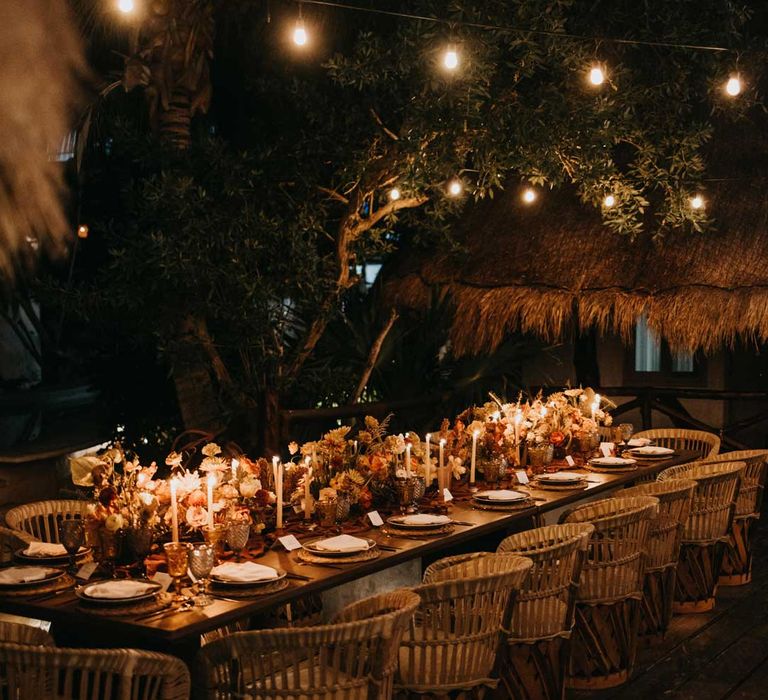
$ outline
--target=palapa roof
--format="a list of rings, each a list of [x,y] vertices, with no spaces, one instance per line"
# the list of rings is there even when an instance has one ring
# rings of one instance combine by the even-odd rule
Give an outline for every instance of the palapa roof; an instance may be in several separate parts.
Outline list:
[[[630,341],[639,315],[646,314],[648,325],[668,341],[673,350],[710,352],[741,338],[768,342],[768,193],[765,176],[768,148],[765,133],[750,129],[749,136],[731,140],[712,160],[719,164],[716,181],[708,181],[704,188],[708,212],[715,221],[715,229],[706,233],[675,232],[656,242],[647,234],[633,241],[604,227],[599,211],[579,203],[574,194],[567,191],[545,191],[531,207],[521,203],[519,187],[513,187],[492,199],[470,206],[459,224],[458,237],[465,249],[459,253],[403,251],[385,274],[383,292],[387,302],[415,310],[427,307],[436,296],[448,300],[454,311],[451,333],[453,352],[459,355],[493,351],[512,331],[530,332],[549,340],[559,340],[575,327],[617,334]]]

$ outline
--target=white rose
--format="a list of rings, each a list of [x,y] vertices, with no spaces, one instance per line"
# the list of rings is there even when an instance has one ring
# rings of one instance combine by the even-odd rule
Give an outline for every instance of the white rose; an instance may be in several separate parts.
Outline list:
[[[113,514],[108,516],[105,522],[105,527],[108,531],[112,532],[116,532],[124,527],[124,517],[120,514]]]
[[[239,484],[239,493],[245,498],[253,498],[262,487],[260,480],[256,478],[245,478]]]

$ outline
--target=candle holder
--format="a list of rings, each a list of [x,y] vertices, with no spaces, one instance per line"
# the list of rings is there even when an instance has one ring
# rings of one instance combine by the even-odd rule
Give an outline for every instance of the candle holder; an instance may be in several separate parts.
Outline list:
[[[532,474],[539,474],[544,472],[547,465],[551,463],[553,458],[554,450],[552,445],[542,445],[540,446],[532,446],[528,448],[528,462],[530,466]]]
[[[163,545],[167,560],[168,574],[173,578],[175,594],[175,601],[180,602],[186,600],[182,593],[182,579],[187,575],[187,571],[189,564],[189,552],[191,548],[191,544],[180,542],[171,542]]]
[[[498,460],[491,460],[485,461],[482,465],[483,481],[489,485],[496,485],[506,474],[506,466],[502,459]]]
[[[333,498],[334,499],[326,499],[317,501],[315,505],[315,510],[318,520],[320,526],[324,528],[330,528],[335,526],[337,510],[337,499]]]

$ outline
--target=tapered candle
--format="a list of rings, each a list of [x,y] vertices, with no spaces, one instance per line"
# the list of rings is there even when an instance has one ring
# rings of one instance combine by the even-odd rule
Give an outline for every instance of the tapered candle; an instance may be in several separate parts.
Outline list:
[[[476,480],[476,461],[477,441],[479,434],[479,430],[473,431],[472,442],[471,464],[470,473],[470,484],[475,484]]]
[[[356,440],[353,441],[354,450],[354,454],[357,455],[358,453],[358,441]]]
[[[276,507],[276,525],[277,529],[282,529],[283,525],[283,473],[282,464],[278,456],[273,456],[273,471],[275,483]]]
[[[212,473],[207,478],[207,494],[208,516],[207,522],[208,526],[212,528],[214,526],[213,491],[216,479],[216,478]]]
[[[411,446],[410,442],[406,446],[405,468],[407,477],[409,478],[412,476],[411,469]]]
[[[427,433],[425,437],[426,445],[425,470],[425,478],[427,486],[431,485],[432,480],[431,475],[431,465],[430,446],[431,434]]]
[[[238,474],[239,460],[234,457],[231,461],[231,475],[233,481],[237,479]]]
[[[592,405],[591,412],[591,417],[594,422],[597,410],[599,410],[600,406],[601,398],[599,394],[595,394],[594,401]]]
[[[446,440],[441,438],[439,442],[439,455],[438,478],[438,486],[442,494],[442,489],[445,488],[444,483],[444,447],[446,443]]]
[[[177,501],[177,494],[178,482],[174,477],[170,483],[171,504],[172,526],[172,541],[175,543],[179,542],[178,506]]]
[[[311,519],[313,502],[310,488],[313,470],[311,466],[309,466],[305,475],[304,488],[305,493],[304,496],[304,516],[305,520]]]

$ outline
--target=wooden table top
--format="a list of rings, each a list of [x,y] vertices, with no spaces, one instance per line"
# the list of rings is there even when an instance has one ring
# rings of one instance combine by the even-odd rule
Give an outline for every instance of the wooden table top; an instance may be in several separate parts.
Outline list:
[[[634,471],[617,474],[586,472],[590,481],[587,488],[564,491],[528,489],[537,502],[533,507],[510,513],[475,509],[470,502],[459,502],[451,505],[449,514],[454,519],[472,525],[455,525],[454,533],[422,540],[390,537],[373,528],[361,534],[397,550],[382,550],[378,559],[355,564],[340,564],[333,567],[299,563],[295,552],[269,551],[258,562],[311,578],[307,581],[291,579],[288,588],[271,595],[235,601],[217,599],[209,606],[182,612],[174,612],[147,619],[111,618],[88,612],[78,605],[78,600],[72,590],[38,602],[21,598],[0,598],[0,611],[50,621],[64,626],[93,627],[127,645],[141,647],[142,641],[163,642],[172,647],[174,643],[190,642],[201,634],[281,604],[287,603],[309,593],[317,593],[416,558],[441,552],[450,547],[473,540],[509,527],[518,521],[529,519],[631,483],[641,476],[658,472],[667,467],[692,461],[696,456],[692,453],[682,452],[672,458],[653,462]]]

